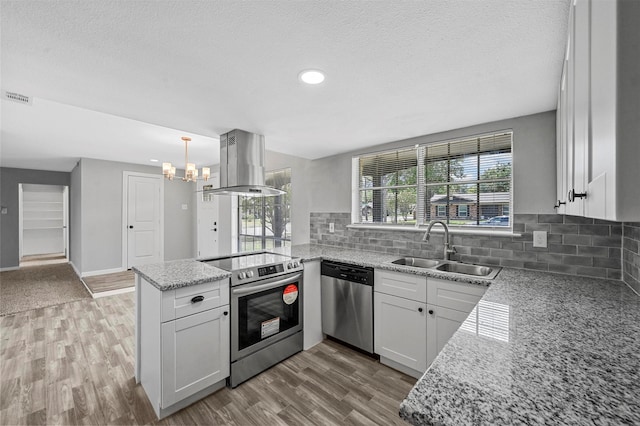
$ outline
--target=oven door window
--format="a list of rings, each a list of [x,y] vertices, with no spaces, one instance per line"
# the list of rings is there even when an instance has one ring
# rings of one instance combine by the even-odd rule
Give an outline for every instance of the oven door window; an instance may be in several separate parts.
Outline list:
[[[299,325],[299,299],[297,295],[298,287],[297,283],[293,283],[256,293],[243,296],[238,298],[238,317],[239,345],[238,350],[244,349]]]

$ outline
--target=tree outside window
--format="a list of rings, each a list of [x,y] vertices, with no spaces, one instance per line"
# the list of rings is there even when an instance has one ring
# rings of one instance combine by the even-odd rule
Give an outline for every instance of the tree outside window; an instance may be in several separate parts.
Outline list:
[[[291,168],[265,173],[265,184],[286,192],[285,194],[272,197],[248,197],[240,196],[238,204],[238,252],[244,252],[257,251],[290,246],[291,242]]]

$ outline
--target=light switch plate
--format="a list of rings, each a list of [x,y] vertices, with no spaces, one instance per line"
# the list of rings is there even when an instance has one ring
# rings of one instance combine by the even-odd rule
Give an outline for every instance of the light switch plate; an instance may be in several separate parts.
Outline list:
[[[547,232],[545,231],[533,231],[533,247],[539,247],[546,248],[547,246]]]
[[[6,207],[2,207],[1,210],[1,214],[6,214],[8,213],[8,209]]]
[[[182,204],[182,210],[188,210],[188,204]]]
[[[330,223],[329,224],[329,233],[334,233],[335,231],[335,227],[333,222],[332,222]]]

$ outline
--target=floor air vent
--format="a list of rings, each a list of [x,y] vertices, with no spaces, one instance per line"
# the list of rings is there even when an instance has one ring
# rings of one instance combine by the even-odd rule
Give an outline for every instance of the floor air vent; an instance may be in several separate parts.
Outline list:
[[[15,102],[26,105],[31,105],[32,103],[32,99],[28,96],[24,95],[14,92],[7,91],[3,91],[3,95],[4,99],[5,99]]]

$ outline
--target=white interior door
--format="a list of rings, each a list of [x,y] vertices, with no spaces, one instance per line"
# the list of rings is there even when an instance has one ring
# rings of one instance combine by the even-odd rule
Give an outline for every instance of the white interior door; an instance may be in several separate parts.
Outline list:
[[[219,187],[219,173],[214,173],[207,182],[201,180],[197,181],[197,234],[196,238],[197,244],[197,258],[202,259],[218,256],[219,252],[219,205],[220,196],[205,196],[200,192],[205,185],[212,185],[213,189]]]
[[[152,263],[157,263],[163,261],[163,252],[162,248],[163,242],[162,234],[163,224],[162,208],[163,204],[162,183],[162,176],[146,176],[138,174],[128,174],[127,179],[127,202],[126,225],[127,239],[127,268]]]

